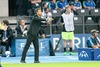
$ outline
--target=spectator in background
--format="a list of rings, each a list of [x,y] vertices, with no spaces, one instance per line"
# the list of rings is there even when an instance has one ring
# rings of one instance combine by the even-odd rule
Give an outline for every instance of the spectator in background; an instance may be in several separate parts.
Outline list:
[[[48,7],[47,3],[43,3],[42,8],[42,12],[46,12],[43,10]]]
[[[57,5],[56,0],[51,0],[51,2],[49,2],[48,6],[50,10],[56,10],[57,9]]]
[[[28,10],[28,14],[33,16],[35,13],[35,9],[37,8],[41,8],[41,0],[27,0],[30,2],[27,4],[31,5],[27,8],[31,8]]]
[[[44,19],[48,18],[52,18],[52,14],[49,9],[50,8],[46,8],[45,8],[43,13],[42,11],[42,18],[46,18]]]
[[[52,18],[52,14],[49,9],[50,8],[46,8],[45,8],[43,13],[42,11],[42,16],[41,17],[45,19],[50,18]],[[46,23],[46,21],[41,21],[43,22],[42,25],[46,25]],[[44,26],[42,26],[43,30],[47,28]],[[49,25],[50,23],[51,22],[47,22]],[[45,32],[44,31],[44,33],[45,33]]]
[[[72,10],[75,15],[79,15],[78,14],[76,10],[78,9],[82,9],[82,6],[80,1],[78,0],[73,0],[75,1],[68,4],[70,5]]]
[[[8,20],[3,20],[2,24],[3,26],[3,28],[4,29],[0,30],[1,37],[0,38],[1,42],[0,43],[2,46],[6,46],[6,50],[5,54],[6,54],[8,58],[10,54],[9,46],[10,48],[12,44],[10,43],[12,43],[13,35],[13,30],[10,28]]]
[[[1,43],[2,39],[1,36],[1,32],[0,34],[0,54],[2,54],[2,48]],[[0,33],[1,31],[2,29],[3,31],[3,25],[0,21]]]
[[[41,17],[45,19],[50,18],[52,18],[52,14],[49,9],[50,8],[46,8],[45,8],[43,13],[42,11],[42,16]],[[46,25],[46,23],[50,24],[50,22],[42,21],[43,22],[42,25]],[[43,29],[45,29],[45,26],[42,26]]]
[[[27,35],[27,26],[25,25],[25,21],[23,20],[19,20],[18,25],[15,29],[17,33],[17,36],[20,37],[20,36],[23,37]]]
[[[92,30],[91,31],[91,35],[88,39],[87,42],[87,46],[90,48],[100,48],[100,39],[98,37],[98,33],[99,31],[95,29],[94,29]]]
[[[82,9],[82,6],[80,1],[78,0],[74,0],[74,2],[72,2],[73,6],[73,10],[77,11],[75,10],[79,9]]]
[[[95,4],[93,0],[87,0],[83,2],[83,7],[89,10],[94,9],[96,5]]]
[[[31,0],[32,7],[33,9],[37,8],[41,8],[41,0]]]
[[[68,1],[66,0],[61,0],[57,2],[57,7],[61,9],[61,11],[64,9],[66,8],[64,7],[68,5]]]
[[[41,6],[41,0],[31,0],[32,7],[33,9],[36,8],[40,8]]]

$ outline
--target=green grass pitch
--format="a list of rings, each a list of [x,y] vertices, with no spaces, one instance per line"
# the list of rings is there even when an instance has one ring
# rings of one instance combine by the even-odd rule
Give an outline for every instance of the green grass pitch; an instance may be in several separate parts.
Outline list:
[[[20,63],[16,64],[18,63],[2,63],[2,67],[100,67],[100,62],[60,62],[62,63],[58,62],[60,63],[28,63],[24,64]]]

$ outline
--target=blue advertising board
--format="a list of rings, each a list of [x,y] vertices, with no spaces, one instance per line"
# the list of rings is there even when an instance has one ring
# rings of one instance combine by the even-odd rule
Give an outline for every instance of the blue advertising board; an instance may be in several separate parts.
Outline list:
[[[94,50],[94,60],[100,60],[100,49],[96,48]]]
[[[26,39],[14,39],[11,51],[13,54],[17,56],[21,56],[22,54],[22,52],[26,43]],[[49,38],[44,38],[46,39],[39,39],[39,55],[43,56],[43,55],[47,56],[45,55],[49,55]],[[32,43],[31,44],[27,53],[27,55],[34,55],[34,47]]]
[[[90,35],[91,34],[75,34],[75,36],[73,42],[73,50],[76,51],[77,51],[78,48],[83,48],[87,47],[86,42],[88,38]],[[53,35],[51,36],[51,40],[53,45],[54,50],[56,46],[60,37],[60,35],[58,34]],[[62,38],[60,42],[60,43],[56,51],[62,51],[63,49],[63,43]]]
[[[40,53],[39,51],[40,55],[49,55],[49,39],[51,42],[54,50],[59,40],[60,36],[60,34],[53,34],[52,36],[51,34],[51,38],[41,39],[39,39],[39,46],[40,50],[39,48]],[[87,47],[86,42],[88,38],[90,35],[91,34],[75,34],[75,36],[73,42],[73,51],[78,51],[78,48],[86,48]],[[12,49],[12,53],[16,54],[17,56],[22,54],[22,52],[26,42],[26,39],[16,39],[13,41],[13,45],[11,51]],[[63,50],[63,43],[62,38],[61,40],[56,51],[58,52],[62,52]],[[34,55],[34,48],[32,44],[31,45],[27,53],[27,55]],[[69,47],[69,46],[70,45],[66,46]],[[99,36],[100,38],[100,35]]]
[[[93,60],[94,59],[94,55],[93,52],[94,52],[92,48],[78,48],[78,56],[79,60]]]

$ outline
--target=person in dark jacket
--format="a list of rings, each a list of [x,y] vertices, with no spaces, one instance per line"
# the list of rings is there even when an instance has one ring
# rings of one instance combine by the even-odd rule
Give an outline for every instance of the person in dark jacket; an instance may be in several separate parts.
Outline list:
[[[8,20],[3,20],[2,24],[3,26],[2,30],[0,30],[1,37],[0,38],[1,42],[0,43],[2,46],[6,46],[6,52],[5,53],[9,52],[10,53],[9,47],[11,47],[11,43],[13,38],[13,30],[10,28]]]
[[[15,29],[17,33],[17,37],[22,37],[27,36],[27,26],[25,25],[25,21],[23,20],[19,20],[17,27]]]
[[[41,25],[42,21],[46,21],[46,19],[43,19],[41,18],[42,14],[41,9],[37,8],[36,10],[36,14],[33,18],[31,24],[30,22],[30,26],[27,34],[28,37],[27,38],[26,44],[23,51],[21,59],[21,61],[19,62],[23,63],[27,63],[25,62],[26,54],[27,52],[31,43],[32,41],[33,43],[34,47],[35,51],[34,49],[35,52],[34,63],[40,63],[39,58],[39,51],[38,38],[38,34],[40,34],[44,39],[45,37],[45,36],[42,29]],[[50,19],[48,20],[47,18],[47,21],[52,20]]]

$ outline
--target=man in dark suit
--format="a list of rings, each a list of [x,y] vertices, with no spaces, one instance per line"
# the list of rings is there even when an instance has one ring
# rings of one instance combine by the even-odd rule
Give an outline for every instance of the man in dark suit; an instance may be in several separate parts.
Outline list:
[[[46,19],[42,19],[41,16],[42,14],[41,9],[37,8],[36,10],[36,14],[33,18],[31,23],[30,24],[29,30],[27,34],[28,37],[27,38],[26,44],[23,51],[21,61],[19,62],[23,63],[27,63],[25,62],[26,54],[27,52],[31,43],[32,41],[33,43],[34,47],[35,51],[34,49],[35,52],[34,63],[40,63],[39,60],[39,51],[38,38],[38,34],[41,34],[43,38],[45,38],[45,34],[44,36],[43,31],[41,25],[42,22],[40,21],[46,21]]]
[[[6,46],[6,52],[5,53],[9,51],[9,47],[11,47],[11,44],[13,36],[13,30],[9,27],[9,23],[8,20],[3,20],[2,24],[3,26],[2,30],[0,30],[1,37],[0,38],[1,42],[0,43],[2,46]]]
[[[17,37],[22,37],[27,36],[24,34],[27,34],[27,26],[25,25],[25,21],[23,20],[19,20],[17,27],[15,29],[17,33]]]

